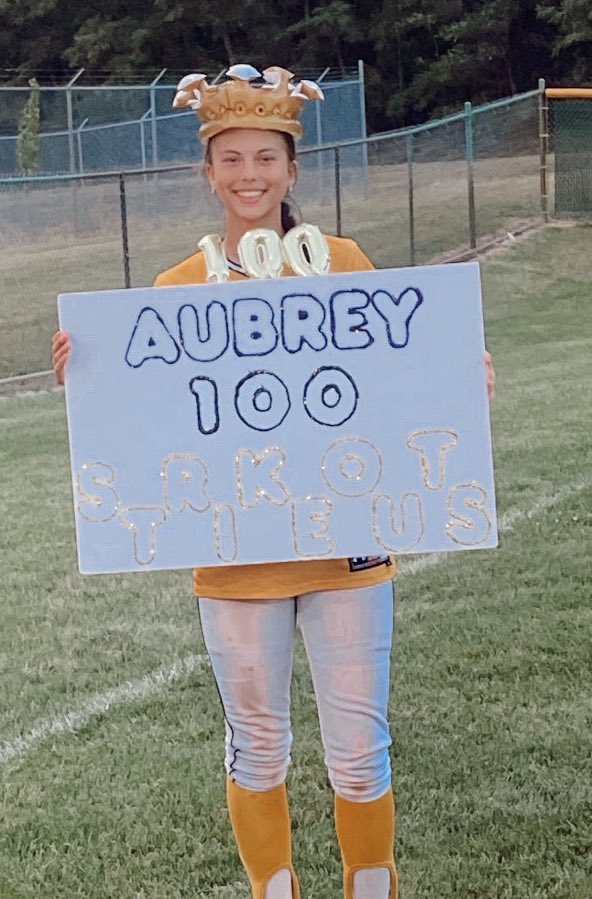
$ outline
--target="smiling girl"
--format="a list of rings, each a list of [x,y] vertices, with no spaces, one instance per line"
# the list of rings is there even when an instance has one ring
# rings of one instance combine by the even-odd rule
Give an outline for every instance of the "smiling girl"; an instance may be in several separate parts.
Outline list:
[[[398,890],[393,848],[395,821],[389,752],[390,740],[387,711],[393,614],[392,559],[382,556],[201,568],[193,573],[202,629],[223,707],[226,729],[227,804],[238,850],[249,879],[254,899],[295,899],[301,895],[292,862],[290,821],[286,785],[292,739],[290,716],[290,685],[296,629],[301,631],[312,674],[329,779],[334,792],[335,825],[343,863],[343,888],[346,899],[395,899]],[[223,256],[224,277],[237,281],[249,277],[240,262],[239,241],[250,230],[264,228],[283,236],[296,223],[288,198],[298,175],[294,141],[303,133],[298,118],[307,100],[323,99],[319,87],[307,81],[292,84],[292,74],[275,66],[260,74],[249,66],[232,66],[225,83],[209,86],[204,75],[189,75],[180,82],[174,106],[194,108],[201,119],[200,137],[205,145],[205,174],[225,214],[223,236],[216,244]],[[202,284],[221,276],[202,250],[157,277],[156,286]],[[326,236],[331,272],[370,271],[374,266],[352,240]],[[54,369],[61,384],[71,344],[67,334],[58,331],[54,339]],[[493,390],[493,370],[489,362],[489,379]],[[295,274],[286,264],[282,275]]]

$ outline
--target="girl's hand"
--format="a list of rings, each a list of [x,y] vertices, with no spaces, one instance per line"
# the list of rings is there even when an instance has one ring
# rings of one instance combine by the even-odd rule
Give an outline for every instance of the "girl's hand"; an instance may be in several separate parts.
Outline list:
[[[495,385],[496,377],[491,354],[487,350],[484,355],[484,360],[486,371],[486,380],[488,397],[490,401],[493,399],[495,391]]]
[[[58,384],[63,385],[65,380],[65,367],[69,357],[71,349],[71,344],[68,332],[59,330],[54,334],[52,342],[52,362],[55,375]]]

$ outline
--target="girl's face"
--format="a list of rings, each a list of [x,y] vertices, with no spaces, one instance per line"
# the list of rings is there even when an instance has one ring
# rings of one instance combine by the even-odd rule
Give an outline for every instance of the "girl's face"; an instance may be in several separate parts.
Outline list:
[[[277,228],[281,218],[281,202],[296,180],[297,163],[289,158],[286,142],[281,132],[236,128],[222,132],[212,139],[209,146],[209,161],[206,165],[206,174],[217,196],[224,206],[227,218],[236,220],[248,228],[263,227]]]

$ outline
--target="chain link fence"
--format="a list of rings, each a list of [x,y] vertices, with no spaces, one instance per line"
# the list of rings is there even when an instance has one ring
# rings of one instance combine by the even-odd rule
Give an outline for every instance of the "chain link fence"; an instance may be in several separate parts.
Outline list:
[[[195,137],[197,128],[195,114],[191,111],[170,112],[176,87],[162,82],[163,71],[150,85],[132,86],[79,86],[74,79],[65,87],[40,87],[41,129],[37,175],[95,173],[109,170],[145,168],[199,160],[201,151]],[[308,105],[303,111],[302,120],[305,130],[304,145],[318,145],[351,139],[365,139],[364,72],[361,61],[357,68],[336,72],[329,70],[304,74],[319,81],[325,94],[325,103]],[[29,88],[0,86],[0,177],[18,177],[17,138],[20,119],[29,94]]]
[[[296,194],[305,221],[317,223],[325,232],[352,235],[380,268],[418,264],[467,248],[475,248],[495,233],[513,232],[541,218],[540,90],[487,106],[470,108],[440,121],[371,138],[301,149]],[[63,292],[150,285],[157,273],[194,252],[200,236],[221,230],[221,211],[197,165],[182,165],[155,170],[0,181],[0,346],[0,379],[49,369],[51,336],[56,327],[56,295]]]
[[[565,217],[588,216],[592,213],[592,89],[550,89],[546,91],[547,148],[549,155],[549,166],[554,182],[554,204],[555,214]]]

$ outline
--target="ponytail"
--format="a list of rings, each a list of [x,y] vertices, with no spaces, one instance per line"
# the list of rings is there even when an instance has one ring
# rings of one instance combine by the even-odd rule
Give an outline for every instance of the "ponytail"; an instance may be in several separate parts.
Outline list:
[[[286,196],[281,204],[281,223],[284,233],[288,231],[292,228],[302,223],[303,217],[300,209],[294,200],[290,196]]]

